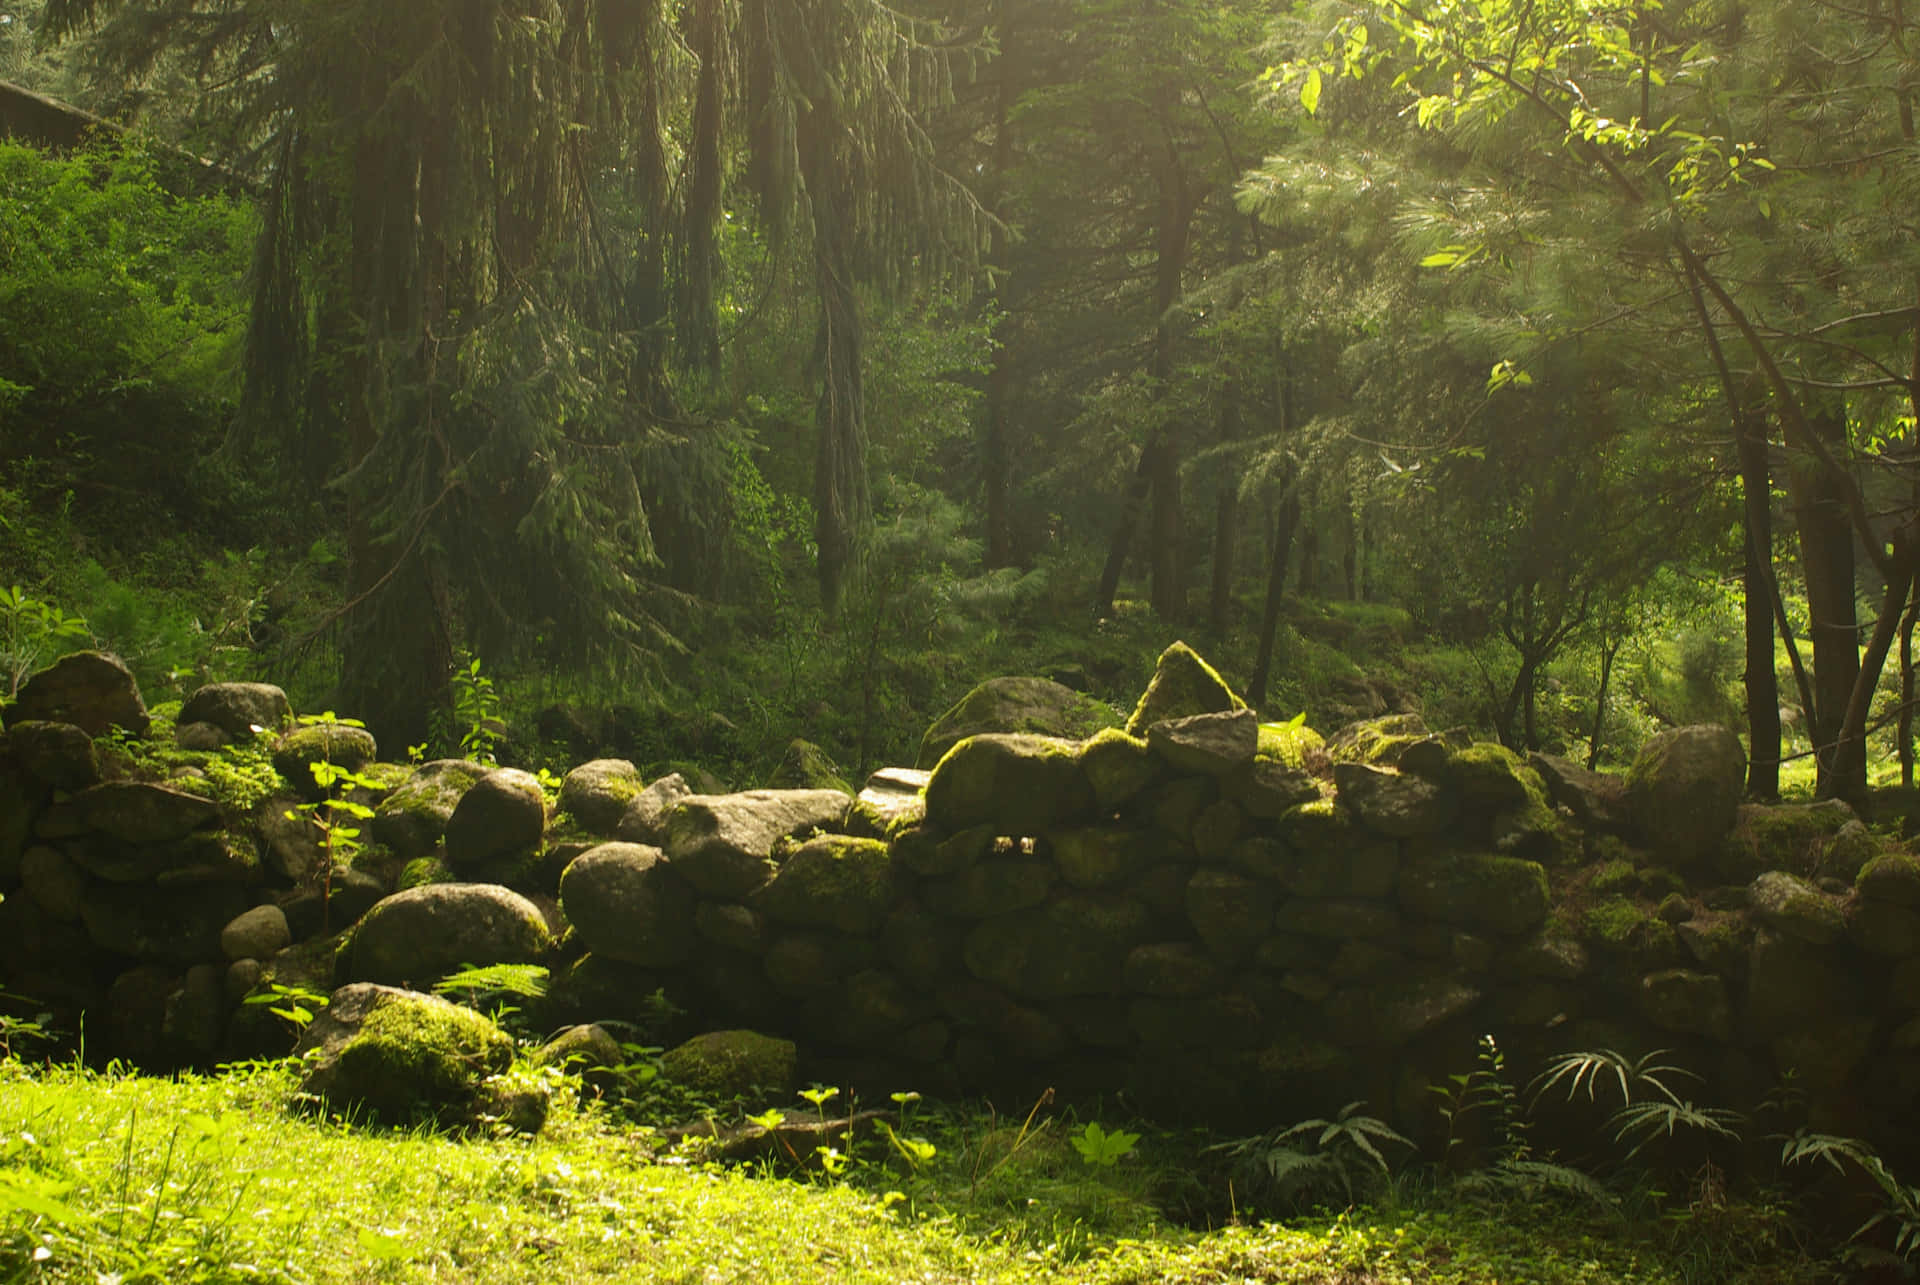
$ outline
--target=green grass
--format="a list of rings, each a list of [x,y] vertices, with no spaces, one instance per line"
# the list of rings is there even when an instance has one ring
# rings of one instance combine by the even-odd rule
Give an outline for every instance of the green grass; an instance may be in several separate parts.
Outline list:
[[[879,1138],[858,1148],[844,1177],[779,1173],[764,1165],[719,1167],[658,1147],[649,1133],[562,1100],[540,1138],[455,1138],[426,1131],[376,1131],[287,1111],[292,1076],[284,1066],[171,1080],[0,1063],[0,1282],[579,1282],[1054,1282],[1103,1285],[1299,1282],[1309,1285],[1827,1280],[1791,1253],[1757,1269],[1730,1258],[1702,1262],[1698,1227],[1672,1237],[1625,1221],[1536,1204],[1485,1206],[1403,1184],[1399,1202],[1268,1224],[1190,1231],[1165,1222],[1145,1196],[1180,1180],[1176,1153],[1155,1156],[1150,1145],[1108,1167],[1080,1162],[1063,1121],[1026,1133],[978,1113],[927,1112],[901,1129],[935,1138],[939,1153],[913,1170]]]

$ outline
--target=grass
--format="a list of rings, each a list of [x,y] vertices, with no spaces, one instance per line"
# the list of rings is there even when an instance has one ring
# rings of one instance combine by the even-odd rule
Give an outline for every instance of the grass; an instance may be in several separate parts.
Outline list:
[[[686,1283],[1043,1282],[1107,1285],[1297,1282],[1303,1285],[1463,1285],[1467,1282],[1777,1282],[1830,1279],[1792,1253],[1760,1268],[1717,1260],[1701,1267],[1698,1235],[1674,1236],[1544,1203],[1474,1204],[1437,1186],[1402,1184],[1389,1202],[1293,1220],[1192,1230],[1166,1221],[1147,1197],[1184,1181],[1179,1150],[1156,1156],[1149,1145],[1109,1166],[1082,1162],[1062,1118],[1012,1126],[980,1112],[928,1111],[900,1128],[936,1140],[937,1154],[915,1165],[880,1138],[859,1145],[841,1176],[756,1165],[722,1167],[658,1147],[651,1134],[560,1096],[548,1128],[538,1137],[457,1138],[424,1130],[374,1130],[288,1111],[293,1075],[284,1065],[165,1080],[0,1061],[0,1282],[556,1282],[604,1280]]]

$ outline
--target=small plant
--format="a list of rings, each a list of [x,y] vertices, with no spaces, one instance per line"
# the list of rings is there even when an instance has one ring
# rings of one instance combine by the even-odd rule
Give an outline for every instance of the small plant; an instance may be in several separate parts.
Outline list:
[[[376,790],[379,784],[330,760],[331,736],[323,738],[323,757],[309,764],[314,783],[325,797],[286,811],[286,818],[296,820],[303,816],[320,832],[322,859],[318,864],[318,880],[322,903],[322,933],[327,932],[332,880],[336,869],[347,867],[362,849],[360,824],[373,818],[374,809],[348,796],[348,790]],[[325,727],[364,727],[359,720],[340,718],[330,711],[317,715],[301,716],[302,725]]]
[[[1850,1165],[1867,1175],[1881,1191],[1883,1206],[1851,1234],[1850,1241],[1857,1242],[1878,1227],[1887,1226],[1892,1234],[1892,1257],[1908,1263],[1920,1256],[1920,1187],[1901,1182],[1868,1143],[1855,1139],[1812,1132],[1802,1128],[1783,1140],[1781,1164],[1823,1163],[1837,1173],[1845,1173]]]
[[[250,1005],[271,1005],[269,1012],[285,1021],[297,1032],[302,1032],[329,1002],[329,996],[306,987],[269,983],[266,991],[249,996],[244,1002]]]
[[[1089,1121],[1078,1133],[1069,1135],[1069,1141],[1086,1165],[1092,1167],[1110,1168],[1133,1151],[1140,1138],[1139,1134],[1119,1129],[1108,1132],[1096,1121]]]
[[[1529,1137],[1531,1122],[1520,1104],[1520,1096],[1507,1076],[1504,1054],[1490,1034],[1479,1039],[1477,1066],[1473,1071],[1450,1076],[1448,1084],[1430,1089],[1440,1101],[1440,1112],[1449,1129],[1445,1161],[1457,1173],[1456,1186],[1469,1193],[1536,1195],[1552,1191],[1605,1206],[1613,1201],[1603,1184],[1578,1169],[1535,1155]],[[1474,1165],[1469,1154],[1468,1130],[1484,1130],[1483,1164]],[[1543,1076],[1549,1085],[1559,1081]]]
[[[1255,1190],[1263,1190],[1282,1204],[1303,1205],[1338,1191],[1349,1205],[1368,1188],[1390,1177],[1392,1169],[1381,1146],[1392,1145],[1412,1150],[1414,1144],[1381,1120],[1361,1113],[1365,1103],[1357,1101],[1346,1104],[1333,1119],[1311,1119],[1265,1134],[1215,1145],[1208,1150],[1222,1152],[1235,1161]]]
[[[14,699],[29,676],[63,650],[91,645],[94,639],[84,617],[72,615],[27,593],[17,584],[0,590],[0,677],[5,677],[7,699]]]
[[[36,1003],[27,997],[12,993],[0,987],[0,1059],[14,1058],[23,1054],[28,1048],[47,1045],[56,1037],[47,1024],[51,1019],[51,1013],[37,1012],[33,1018],[20,1017],[5,1011],[5,1006],[11,1001],[18,1004],[29,1005]]]
[[[1565,1083],[1569,1102],[1584,1089],[1589,1102],[1597,1100],[1598,1085],[1612,1082],[1621,1094],[1621,1104],[1606,1121],[1616,1143],[1627,1145],[1625,1159],[1632,1160],[1660,1137],[1672,1138],[1682,1131],[1737,1141],[1744,1116],[1727,1108],[1703,1107],[1682,1098],[1668,1085],[1673,1078],[1698,1080],[1699,1076],[1683,1067],[1658,1062],[1669,1050],[1655,1050],[1637,1059],[1629,1059],[1616,1051],[1604,1049],[1566,1054],[1551,1065],[1536,1079],[1533,1090],[1536,1100],[1550,1090]]]
[[[495,964],[486,966],[467,966],[435,983],[432,989],[437,994],[450,997],[467,1006],[486,1012],[493,1021],[503,1024],[520,1011],[508,998],[538,999],[546,994],[550,972],[545,966],[528,964]]]
[[[496,762],[495,754],[502,737],[499,718],[500,702],[493,679],[484,673],[479,657],[468,657],[455,671],[451,680],[456,724],[461,732],[461,752],[470,759],[489,764]]]

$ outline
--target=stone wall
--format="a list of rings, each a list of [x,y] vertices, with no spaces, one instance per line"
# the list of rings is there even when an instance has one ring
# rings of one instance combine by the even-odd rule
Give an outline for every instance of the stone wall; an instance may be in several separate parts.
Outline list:
[[[533,961],[554,971],[538,1021],[627,1023],[659,1034],[662,995],[679,1008],[678,1032],[746,1026],[798,1042],[802,1074],[874,1091],[989,1092],[1011,1111],[1044,1088],[1109,1096],[1162,1116],[1254,1122],[1297,1118],[1360,1098],[1416,1133],[1432,1124],[1427,1087],[1472,1064],[1478,1035],[1496,1034],[1519,1075],[1571,1048],[1666,1049],[1709,1080],[1702,1099],[1750,1107],[1791,1068],[1821,1126],[1895,1144],[1920,1136],[1920,862],[1879,842],[1842,804],[1742,805],[1739,743],[1722,728],[1683,728],[1656,738],[1625,778],[1434,734],[1406,715],[1352,726],[1326,740],[1302,727],[1263,726],[1190,650],[1172,648],[1128,723],[1081,740],[991,732],[959,740],[930,772],[883,771],[855,798],[832,788],[694,795],[677,776],[645,783],[626,761],[593,761],[569,772],[554,809],[527,773],[465,762],[386,766],[359,728],[299,727],[273,742],[283,780],[312,785],[315,758],[359,770],[369,846],[322,891],[317,833],[295,793],[238,807],[218,789],[224,742],[279,735],[290,714],[276,688],[209,688],[152,731],[125,674],[101,658],[70,658],[22,692],[0,761],[0,982],[70,1022],[85,1012],[88,1052],[160,1067],[285,1052],[286,1037],[262,1006],[240,1003],[272,982],[324,990],[359,980],[424,988],[460,965]],[[172,779],[131,779],[124,742],[165,734]]]

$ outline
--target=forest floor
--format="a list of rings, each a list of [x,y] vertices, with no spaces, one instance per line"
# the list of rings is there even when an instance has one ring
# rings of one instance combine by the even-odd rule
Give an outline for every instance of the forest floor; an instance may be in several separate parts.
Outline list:
[[[425,1129],[376,1129],[290,1110],[294,1074],[286,1062],[168,1079],[0,1061],[0,1281],[136,1285],[143,1282],[671,1282],[675,1283],[1072,1282],[1087,1285],[1169,1285],[1640,1282],[1809,1282],[1847,1278],[1805,1252],[1801,1223],[1786,1206],[1762,1201],[1662,1207],[1647,1189],[1606,1208],[1558,1203],[1537,1192],[1476,1199],[1429,1176],[1397,1179],[1374,1201],[1276,1222],[1256,1221],[1223,1200],[1210,1228],[1191,1196],[1198,1145],[1151,1134],[1119,1156],[1082,1157],[1068,1119],[1009,1123],[985,1110],[924,1109],[899,1130],[934,1148],[913,1161],[881,1136],[833,1159],[833,1168],[713,1163],[561,1091],[539,1136],[457,1137]]]

